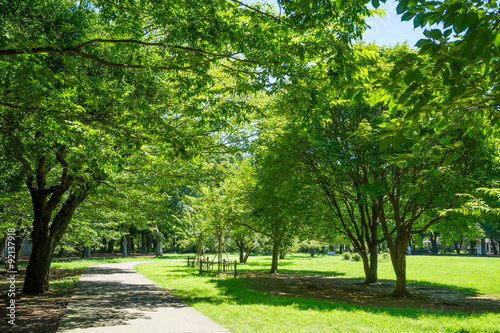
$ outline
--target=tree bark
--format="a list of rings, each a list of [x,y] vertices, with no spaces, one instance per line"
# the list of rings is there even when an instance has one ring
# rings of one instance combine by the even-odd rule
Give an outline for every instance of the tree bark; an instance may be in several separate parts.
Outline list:
[[[155,252],[156,256],[163,256],[162,243],[162,241],[158,240],[156,242],[156,250]]]
[[[7,236],[4,236],[1,242],[0,249],[0,265],[5,265],[6,263],[6,258]]]
[[[470,240],[470,253],[471,255],[475,255],[476,253],[475,244],[476,246],[476,240]]]
[[[457,255],[460,255],[460,253],[463,241],[463,237],[461,235],[460,240],[461,241],[455,240],[453,241],[455,249]]]
[[[108,243],[107,249],[107,253],[112,254],[114,253],[115,240],[113,239],[111,239]]]
[[[20,258],[20,253],[24,237],[21,232],[21,235],[15,237],[15,254],[14,269],[12,270],[16,271],[18,270],[18,266]]]
[[[486,245],[486,240],[487,239],[483,238],[481,240],[481,256],[487,256]]]
[[[403,233],[402,237],[397,236],[395,242],[394,247],[394,251],[391,251],[391,256],[395,256],[392,261],[394,270],[396,275],[396,286],[394,291],[391,296],[401,298],[406,297],[410,297],[410,295],[406,288],[406,254],[408,243],[408,235],[405,233]]]
[[[100,253],[105,253],[106,251],[106,249],[107,241],[105,237],[103,237],[102,240],[102,246],[100,248]]]
[[[123,236],[122,239],[122,251],[123,257],[128,257],[128,253],[127,248],[128,250],[128,244],[126,236]]]
[[[436,255],[438,254],[437,243],[437,238],[439,234],[439,232],[431,232],[430,235],[431,246],[431,250],[432,254]]]
[[[270,271],[271,274],[277,274],[278,272],[278,263],[279,249],[278,244],[277,242],[273,242],[272,255],[272,263]]]
[[[53,253],[55,248],[64,234],[71,220],[76,209],[87,196],[92,187],[86,183],[77,183],[77,179],[68,174],[70,167],[65,159],[66,153],[65,147],[60,147],[55,154],[56,159],[62,167],[62,172],[58,184],[47,188],[46,173],[49,168],[45,167],[46,157],[42,156],[38,161],[37,170],[31,170],[26,180],[26,184],[30,192],[33,208],[33,228],[31,234],[31,238],[33,242],[33,249],[26,272],[22,294],[38,294],[47,292],[49,285],[48,277]],[[94,179],[98,185],[101,181],[96,174]],[[57,207],[57,212],[53,214]]]
[[[84,258],[87,259],[91,259],[91,246],[86,246],[84,252]]]
[[[152,247],[151,232],[149,231],[147,231],[146,238],[146,248],[145,253],[147,254],[152,252]]]
[[[497,248],[495,244],[495,240],[492,238],[490,238],[492,249],[495,256],[496,254],[497,256],[498,252]]]

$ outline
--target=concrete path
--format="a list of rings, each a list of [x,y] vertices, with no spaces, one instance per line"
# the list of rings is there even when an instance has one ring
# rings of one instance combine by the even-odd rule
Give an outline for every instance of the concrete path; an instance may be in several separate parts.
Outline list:
[[[212,321],[133,269],[134,266],[143,262],[126,262],[94,266],[85,270],[80,279],[68,305],[67,310],[61,321],[57,332],[135,332],[141,332],[152,333],[156,332],[177,333],[228,333],[230,332]]]

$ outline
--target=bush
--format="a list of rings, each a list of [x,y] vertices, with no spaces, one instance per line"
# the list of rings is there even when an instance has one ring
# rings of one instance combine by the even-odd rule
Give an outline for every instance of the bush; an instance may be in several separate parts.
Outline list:
[[[390,260],[390,255],[387,253],[383,253],[383,254],[379,256],[379,260],[387,261]]]
[[[344,252],[342,255],[343,260],[351,260],[351,254],[348,252]]]
[[[356,253],[355,253],[351,256],[351,260],[358,261],[362,260],[361,259],[361,258],[360,254]]]

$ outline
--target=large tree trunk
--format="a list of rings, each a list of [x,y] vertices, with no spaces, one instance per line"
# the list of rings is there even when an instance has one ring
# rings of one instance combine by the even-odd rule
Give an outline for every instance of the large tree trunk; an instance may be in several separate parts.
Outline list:
[[[47,188],[45,174],[48,170],[45,166],[46,158],[42,157],[38,162],[37,170],[29,174],[26,184],[30,192],[33,206],[33,229],[31,235],[33,243],[33,249],[26,272],[22,294],[36,294],[48,292],[49,283],[48,278],[53,251],[65,232],[76,209],[87,196],[91,188],[86,184],[79,184],[78,188],[69,190],[74,184],[76,179],[68,173],[70,169],[68,164],[65,160],[65,150],[63,146],[56,153],[56,158],[62,167],[62,173],[58,184]],[[60,208],[55,215],[53,213],[58,206]],[[95,179],[98,184],[101,180]]]
[[[431,246],[431,250],[432,254],[437,255],[438,253],[437,243],[437,239],[439,234],[439,232],[431,232],[430,235]]]
[[[278,263],[279,249],[278,242],[274,241],[273,240],[272,257],[272,263],[270,273],[273,274],[277,274],[278,272]]]
[[[487,256],[486,245],[486,240],[487,239],[483,238],[481,240],[481,256]]]
[[[391,296],[394,297],[410,297],[409,293],[406,289],[406,256],[408,241],[409,233],[403,232],[396,237],[393,249],[391,249],[391,257],[393,266],[396,276],[396,286],[394,291]]]

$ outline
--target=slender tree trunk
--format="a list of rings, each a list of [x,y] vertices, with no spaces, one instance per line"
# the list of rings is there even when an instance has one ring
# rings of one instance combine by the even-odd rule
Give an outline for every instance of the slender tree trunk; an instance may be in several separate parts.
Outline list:
[[[490,238],[492,249],[495,256],[496,254],[497,256],[498,252],[497,248],[495,244],[495,240],[492,238]]]
[[[245,259],[244,256],[244,247],[242,246],[237,247],[239,248],[239,259],[240,263],[244,263],[245,262],[244,259]]]
[[[311,248],[311,257],[314,257],[315,251],[315,249],[313,248]]]
[[[22,245],[24,238],[24,236],[20,235],[15,237],[15,259],[14,264],[15,262],[14,269],[12,270],[16,271],[18,270],[18,266],[20,258],[20,253]],[[24,233],[24,230],[23,231]]]
[[[3,237],[3,238],[0,245],[0,265],[5,265],[6,263],[6,249],[8,241],[7,240],[7,235]]]
[[[133,236],[129,236],[130,240],[130,252],[135,252],[134,236],[133,238]]]
[[[278,272],[278,263],[279,249],[278,242],[274,241],[273,240],[272,257],[272,263],[270,273],[273,274],[277,274]]]
[[[151,253],[152,251],[152,247],[151,232],[148,230],[146,234],[146,254]]]
[[[111,239],[108,243],[107,249],[107,253],[112,254],[114,253],[115,240],[113,239]]]
[[[156,242],[156,248],[155,252],[156,256],[163,256],[162,241],[158,240]]]
[[[247,262],[249,256],[255,248],[256,247],[249,247],[248,246],[247,251],[244,257],[243,263],[247,263]]]
[[[87,259],[91,259],[91,246],[86,246],[84,250],[84,258]]]
[[[145,252],[145,232],[143,229],[141,232],[141,249],[144,254]]]
[[[100,253],[105,253],[106,251],[106,249],[107,241],[105,237],[103,237],[102,240],[102,244],[100,248]]]
[[[470,240],[470,253],[471,255],[475,255],[476,253],[475,244],[476,246],[476,240]]]
[[[122,251],[123,257],[128,257],[128,245],[127,238],[128,237],[124,236],[122,238]]]
[[[487,256],[486,245],[486,240],[487,239],[483,238],[481,240],[481,256]]]

